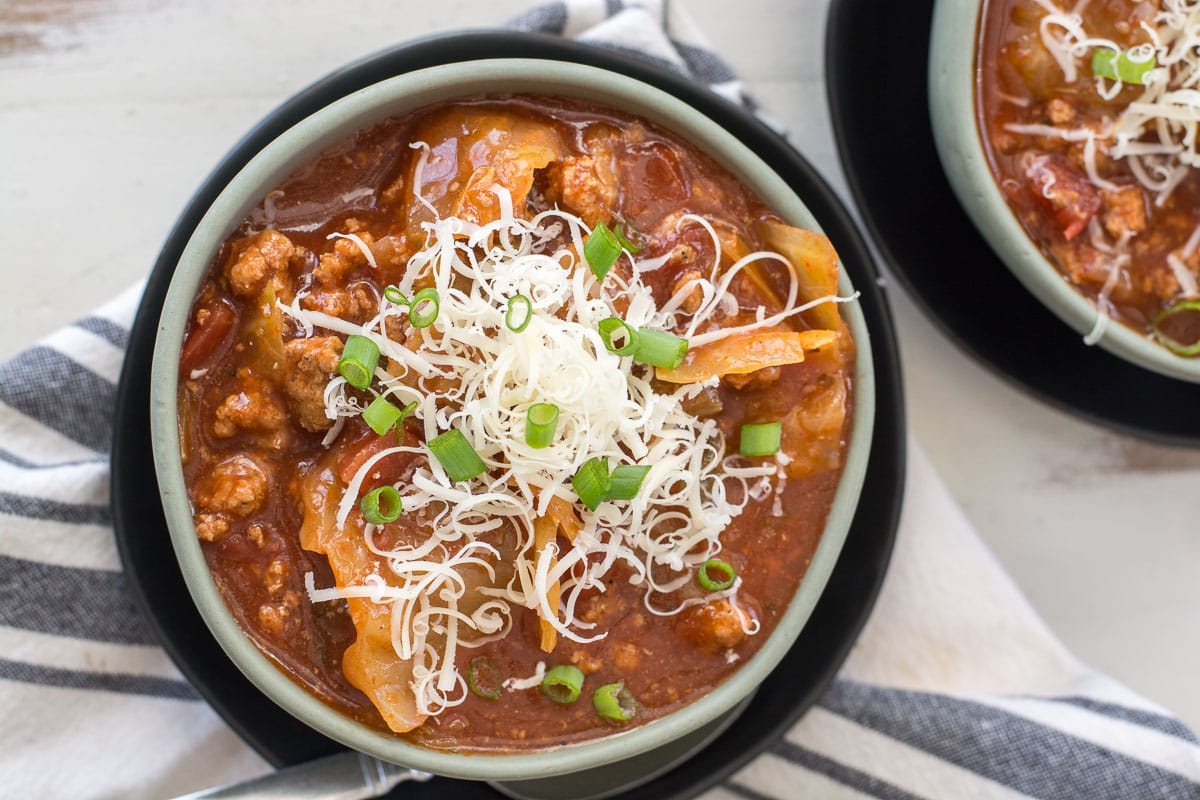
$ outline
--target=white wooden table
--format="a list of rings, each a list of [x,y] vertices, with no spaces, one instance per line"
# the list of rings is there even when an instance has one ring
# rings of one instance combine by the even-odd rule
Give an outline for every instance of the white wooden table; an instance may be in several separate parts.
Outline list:
[[[177,213],[206,173],[242,133],[280,101],[330,69],[385,45],[437,30],[498,24],[529,5],[529,0],[439,0],[435,2],[284,0],[3,0],[0,9],[0,262],[5,284],[0,309],[0,360],[87,311],[145,274]],[[979,531],[1056,632],[1077,655],[1169,708],[1200,730],[1200,571],[1200,452],[1166,449],[1103,431],[1040,404],[997,380],[950,345],[897,290],[892,290],[906,372],[910,426]],[[774,116],[788,125],[800,149],[840,189],[844,188],[831,136],[822,80],[822,48],[826,0],[685,0],[689,10]],[[910,80],[923,80],[923,71],[914,65]]]

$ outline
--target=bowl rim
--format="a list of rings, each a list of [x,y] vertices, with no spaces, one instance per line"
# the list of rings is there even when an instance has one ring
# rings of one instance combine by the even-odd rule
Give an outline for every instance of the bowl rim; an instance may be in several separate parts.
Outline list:
[[[321,733],[349,747],[395,763],[452,777],[497,780],[527,779],[576,771],[608,763],[693,731],[733,707],[767,675],[795,639],[819,598],[846,536],[863,483],[874,418],[873,364],[869,336],[858,304],[842,306],[857,345],[855,414],[843,472],[817,551],[785,615],[759,651],[732,676],[688,706],[637,728],[570,745],[517,753],[460,753],[424,748],[349,720],[288,679],[238,627],[209,574],[194,528],[180,464],[176,416],[177,366],[188,309],[218,245],[268,190],[320,150],[365,125],[443,99],[483,94],[536,93],[578,97],[631,110],[660,124],[693,143],[728,168],[788,221],[819,232],[817,221],[786,183],[734,136],[691,106],[641,81],[596,67],[539,59],[493,58],[432,67],[392,77],[344,96],[288,129],[260,150],[220,192],[190,236],[176,267],[158,325],[151,374],[151,428],[155,468],[172,541],[188,590],[218,643],[250,681],[281,707]],[[843,269],[838,288],[843,294],[854,291]]]
[[[946,176],[964,211],[996,255],[1031,294],[1077,333],[1086,337],[1096,325],[1099,308],[1074,288],[1030,238],[1001,193],[990,169],[976,110],[976,61],[984,0],[934,0],[927,80],[930,114],[935,147]],[[1112,318],[1105,325],[1096,344],[1121,359],[1169,377],[1200,383],[1200,358],[1184,358]]]

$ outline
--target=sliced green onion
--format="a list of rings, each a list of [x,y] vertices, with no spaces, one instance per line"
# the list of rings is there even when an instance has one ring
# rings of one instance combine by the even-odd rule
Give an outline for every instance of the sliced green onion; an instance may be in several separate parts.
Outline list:
[[[1194,356],[1200,354],[1200,340],[1188,344],[1172,338],[1164,333],[1161,328],[1162,323],[1175,316],[1189,312],[1200,314],[1200,300],[1190,299],[1178,302],[1160,312],[1153,320],[1152,329],[1154,338],[1167,349],[1180,356]]]
[[[426,288],[416,293],[412,299],[409,312],[410,323],[416,328],[426,328],[432,325],[438,316],[440,308],[440,296],[435,288]]]
[[[527,409],[525,439],[527,444],[538,449],[548,447],[553,441],[559,417],[559,410],[556,405],[549,403],[535,403]]]
[[[620,465],[613,469],[610,478],[610,485],[607,497],[608,500],[631,500],[636,497],[647,474],[652,468],[648,465]]]
[[[607,499],[610,487],[610,476],[607,457],[593,457],[584,463],[572,478],[572,485],[580,499],[586,507],[593,511],[603,502]]]
[[[353,387],[360,390],[366,390],[370,384],[380,357],[379,347],[372,339],[359,335],[350,335],[346,340],[338,366],[339,373]]]
[[[623,248],[632,254],[638,254],[644,249],[645,241],[641,234],[631,228],[628,231],[632,234],[632,238],[626,235],[624,227],[624,223],[619,223],[615,230],[615,235]]]
[[[1093,50],[1091,68],[1093,75],[1127,83],[1144,85],[1146,75],[1157,66],[1155,53],[1150,49],[1133,48],[1125,51],[1116,51],[1107,47],[1099,47]]]
[[[518,333],[524,331],[532,320],[533,308],[530,298],[522,294],[516,294],[508,300],[505,315],[505,325],[511,331]]]
[[[606,276],[621,254],[621,243],[604,222],[599,222],[595,227],[584,243],[584,256],[593,272],[599,281],[603,281]]]
[[[406,416],[402,409],[398,408],[390,402],[381,394],[373,400],[362,413],[362,419],[377,435],[384,435]]]
[[[573,702],[578,699],[585,679],[584,672],[574,665],[556,665],[545,674],[541,686],[542,693],[555,703],[565,704]]]
[[[403,510],[402,499],[399,493],[394,487],[386,485],[377,488],[363,496],[360,502],[360,511],[367,522],[376,525],[380,525],[392,522],[399,518]]]
[[[700,567],[697,573],[697,581],[701,587],[707,591],[722,591],[731,587],[734,583],[737,576],[736,569],[728,563],[720,559],[713,558],[705,561]]]
[[[768,456],[777,454],[781,446],[781,422],[773,422],[741,425],[740,452],[742,456]]]
[[[491,659],[484,657],[475,657],[470,663],[468,668],[467,681],[470,689],[477,695],[490,700],[499,699],[501,693],[503,681],[503,674],[498,666]]]
[[[607,350],[621,356],[628,356],[633,355],[636,349],[638,340],[638,332],[624,321],[617,317],[610,317],[600,321],[597,325],[601,338]]]
[[[643,327],[638,329],[633,357],[638,362],[669,369],[677,368],[683,362],[688,350],[688,339]]]
[[[433,438],[426,444],[453,482],[465,481],[477,476],[486,470],[486,466],[478,454],[467,440],[464,434],[456,427]]]
[[[384,294],[385,298],[394,304],[399,305],[410,305],[409,299],[402,293],[398,287],[389,285],[384,290]]]
[[[627,722],[636,716],[638,709],[638,703],[623,681],[601,686],[593,694],[593,706],[599,716],[615,722]]]
[[[418,407],[418,401],[412,401],[400,409],[400,415],[395,424],[395,428],[397,432],[398,442],[403,443],[405,435],[404,422]]]

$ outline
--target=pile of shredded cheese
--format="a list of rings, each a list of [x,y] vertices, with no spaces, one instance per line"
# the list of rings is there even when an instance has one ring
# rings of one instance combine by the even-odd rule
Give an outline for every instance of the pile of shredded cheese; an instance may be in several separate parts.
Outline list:
[[[720,244],[709,222],[691,215],[678,223],[706,227],[718,248],[709,276],[688,284],[659,309],[641,274],[662,266],[666,259],[637,261],[627,281],[614,271],[601,283],[579,257],[588,229],[581,219],[559,210],[547,211],[528,220],[515,216],[510,192],[497,184],[501,218],[481,226],[454,217],[425,222],[426,244],[410,261],[398,290],[411,297],[418,288],[436,287],[441,308],[431,328],[407,328],[403,343],[388,337],[406,322],[409,308],[382,297],[376,316],[362,326],[302,307],[303,293],[282,308],[308,336],[316,329],[370,337],[392,363],[378,367],[372,391],[403,405],[413,401],[427,441],[452,427],[461,430],[488,468],[471,481],[453,483],[435,458],[420,459],[411,479],[395,486],[403,496],[404,518],[419,519],[430,537],[413,547],[380,548],[374,526],[365,525],[366,542],[389,570],[358,585],[317,589],[310,573],[306,580],[312,602],[356,597],[391,606],[391,640],[398,658],[411,661],[418,710],[432,716],[464,700],[467,683],[455,668],[456,651],[503,637],[511,627],[514,607],[533,609],[561,636],[575,642],[592,642],[607,635],[576,615],[584,592],[604,592],[607,573],[621,563],[644,592],[644,606],[655,615],[674,615],[693,604],[725,596],[736,608],[740,580],[720,594],[671,604],[670,594],[692,580],[697,565],[721,552],[721,533],[777,473],[778,464],[752,465],[728,453],[717,423],[688,414],[683,403],[705,387],[694,383],[663,394],[652,389],[653,369],[608,352],[596,329],[598,321],[617,314],[631,325],[685,331],[694,345],[774,324],[833,296],[799,306],[797,269],[776,253],[756,253],[719,273]],[[723,328],[710,325],[740,312],[738,301],[728,291],[731,279],[748,263],[769,258],[788,270],[792,280],[786,310],[769,316],[760,307],[753,323]],[[586,460],[607,455],[611,464],[638,463],[651,466],[638,495],[631,501],[602,503],[593,513],[578,503],[570,479]],[[578,514],[579,530],[562,553],[556,541],[537,543],[534,522],[550,512],[556,498]],[[557,405],[560,415],[555,442],[542,450],[527,445],[524,430],[527,408],[540,401]],[[380,460],[396,452],[429,454],[423,445],[388,448],[362,464],[347,487],[335,517],[340,530],[357,507],[362,485]],[[337,421],[325,443],[335,440],[346,418],[363,412],[343,378],[335,377],[325,389],[327,416]],[[504,526],[519,532],[512,581],[496,586],[497,549],[479,537]],[[519,334],[504,324],[508,299],[519,293],[532,300],[532,319]],[[460,606],[471,589],[487,598],[467,613]],[[684,311],[684,299],[699,291],[704,300],[694,314]],[[480,591],[463,572],[468,569],[493,581]],[[354,234],[333,234],[356,242],[374,267],[369,247]],[[743,614],[747,634],[757,631],[758,622]],[[509,690],[529,686],[532,679],[508,683]]]
[[[1053,137],[1084,144],[1084,161],[1089,180],[1099,189],[1114,190],[1120,187],[1101,177],[1096,166],[1097,146],[1102,146],[1109,159],[1126,162],[1137,183],[1153,196],[1155,205],[1161,207],[1193,168],[1200,165],[1197,136],[1200,119],[1200,0],[1162,0],[1162,9],[1153,19],[1154,24],[1140,23],[1149,41],[1128,50],[1110,39],[1090,35],[1084,28],[1082,14],[1090,0],[1078,0],[1069,12],[1049,0],[1035,0],[1046,12],[1039,27],[1042,43],[1059,66],[1068,85],[1078,79],[1081,59],[1086,61],[1097,47],[1125,53],[1131,61],[1144,63],[1154,59],[1156,66],[1145,74],[1143,92],[1116,117],[1098,126],[1069,128],[1040,124],[1009,124],[1005,128],[1019,134]],[[1098,342],[1114,309],[1109,298],[1130,259],[1130,235],[1112,241],[1093,221],[1088,238],[1104,259],[1109,275],[1096,300],[1100,314],[1085,343]],[[1200,296],[1195,278],[1183,263],[1200,246],[1200,226],[1181,250],[1166,257],[1184,298]],[[1094,76],[1097,93],[1109,101],[1125,87],[1121,81]]]

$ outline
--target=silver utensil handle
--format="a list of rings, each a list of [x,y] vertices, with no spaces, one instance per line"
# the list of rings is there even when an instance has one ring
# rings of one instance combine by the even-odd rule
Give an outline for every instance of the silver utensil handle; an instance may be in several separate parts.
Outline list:
[[[180,800],[368,800],[385,794],[402,782],[411,780],[424,781],[431,779],[431,774],[386,763],[360,753],[348,751],[279,770],[265,776],[234,784],[200,791],[175,798]]]

